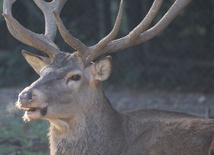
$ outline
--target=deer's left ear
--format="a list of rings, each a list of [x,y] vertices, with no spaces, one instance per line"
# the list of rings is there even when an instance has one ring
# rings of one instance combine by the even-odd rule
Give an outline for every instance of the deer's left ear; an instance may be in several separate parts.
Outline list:
[[[51,63],[51,59],[46,57],[39,56],[35,54],[33,54],[23,50],[22,53],[26,60],[31,66],[35,71],[36,73],[40,75],[40,70],[44,67],[50,64]]]
[[[91,65],[92,71],[93,76],[95,80],[103,81],[107,79],[108,79],[108,78],[110,75],[112,66],[111,62],[111,58],[112,57],[108,56],[107,57]]]

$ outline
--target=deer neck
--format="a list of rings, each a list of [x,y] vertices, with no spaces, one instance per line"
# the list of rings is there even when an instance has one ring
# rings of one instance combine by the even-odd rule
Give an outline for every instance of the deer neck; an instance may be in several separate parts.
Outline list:
[[[110,147],[114,147],[119,144],[118,141],[120,141],[122,137],[122,120],[120,114],[111,107],[110,103],[103,92],[99,92],[98,96],[100,97],[95,100],[91,99],[95,102],[92,103],[93,106],[88,106],[81,109],[82,111],[78,115],[66,120],[57,120],[62,122],[56,122],[65,128],[61,131],[56,127],[55,122],[50,122],[50,129],[49,138],[51,150],[51,155],[62,154],[92,154],[96,154],[97,153],[92,151],[98,151],[102,154],[103,151],[109,152],[110,151],[105,149],[107,149],[109,144],[109,140],[114,141]],[[100,146],[101,143],[106,145],[104,146]],[[95,146],[99,146],[99,148],[94,148]],[[118,146],[118,151],[121,148]],[[73,152],[71,153],[71,147],[72,149]],[[99,96],[102,95],[102,97]]]

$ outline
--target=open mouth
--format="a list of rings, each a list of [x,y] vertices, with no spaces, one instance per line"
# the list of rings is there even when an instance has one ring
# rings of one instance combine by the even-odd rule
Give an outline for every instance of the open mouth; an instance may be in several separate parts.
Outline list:
[[[30,112],[35,112],[35,111],[40,109],[37,108],[28,108],[30,109],[26,109],[25,111]]]
[[[22,109],[24,110],[28,113],[33,113],[42,109],[43,108],[29,108],[27,109]]]
[[[38,114],[42,116],[46,115],[47,111],[47,106],[43,108],[33,107],[20,107],[20,109],[24,110],[26,115],[30,116],[37,115],[38,115]]]

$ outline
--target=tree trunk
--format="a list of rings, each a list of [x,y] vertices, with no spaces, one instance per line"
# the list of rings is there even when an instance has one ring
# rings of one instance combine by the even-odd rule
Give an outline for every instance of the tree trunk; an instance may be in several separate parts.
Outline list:
[[[112,24],[111,17],[112,16],[111,11],[111,0],[103,0],[103,22],[104,31],[104,35],[106,35],[110,32],[112,28]]]

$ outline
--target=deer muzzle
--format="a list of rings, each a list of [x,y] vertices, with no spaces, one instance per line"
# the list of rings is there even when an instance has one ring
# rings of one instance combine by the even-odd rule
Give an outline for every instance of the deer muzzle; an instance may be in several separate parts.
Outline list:
[[[30,90],[29,92],[25,92],[20,94],[19,97],[20,106],[21,105],[27,105],[31,103],[32,101],[32,93]]]
[[[20,93],[19,95],[18,102],[16,104],[18,108],[25,111],[25,113],[23,117],[24,121],[30,121],[32,119],[39,119],[46,115],[47,113],[47,105],[39,103],[38,95],[32,91],[28,90],[30,91],[25,91]]]

